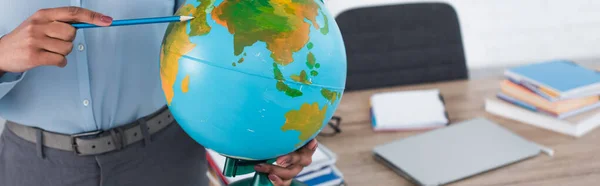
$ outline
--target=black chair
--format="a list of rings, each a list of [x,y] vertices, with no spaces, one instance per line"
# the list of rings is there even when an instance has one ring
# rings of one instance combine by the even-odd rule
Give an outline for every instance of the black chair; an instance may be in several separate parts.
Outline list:
[[[410,3],[352,9],[341,13],[336,18],[344,39],[348,60],[348,71],[346,91],[404,85],[462,79],[468,79],[468,72],[464,52],[458,16],[453,8],[447,4],[441,3]]]

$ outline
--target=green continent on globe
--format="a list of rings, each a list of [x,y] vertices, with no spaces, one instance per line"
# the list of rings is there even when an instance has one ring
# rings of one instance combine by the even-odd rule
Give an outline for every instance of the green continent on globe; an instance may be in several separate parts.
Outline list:
[[[314,70],[311,70],[310,74],[313,76],[317,76],[318,74],[318,72]]]
[[[168,25],[166,32],[167,34],[163,40],[160,56],[160,74],[162,82],[162,87],[168,104],[170,105],[174,95],[174,87],[178,71],[178,60],[186,53],[192,50],[197,45],[190,42],[189,37],[186,32],[186,24],[184,23],[175,22]],[[195,9],[193,6],[188,4],[180,8],[176,13],[178,15],[190,15]]]
[[[168,25],[166,32],[168,35],[164,37],[161,55],[160,72],[162,81],[162,88],[165,93],[167,104],[170,104],[174,96],[174,86],[178,72],[178,60],[186,53],[190,52],[197,45],[192,43],[189,39],[190,36],[199,36],[208,34],[211,30],[211,28],[207,23],[207,12],[212,11],[214,0],[196,0],[201,3],[197,8],[190,4],[187,4],[178,9],[178,11],[174,14],[181,16],[186,15],[196,17],[190,21],[190,35],[186,33],[187,29],[185,22],[175,22]],[[187,76],[182,82],[182,90],[185,94],[188,90],[189,77]]]
[[[316,63],[316,59],[313,53],[311,52],[310,51],[307,55],[307,66],[311,69],[313,69]]]
[[[284,83],[284,79],[283,75],[281,71],[278,67],[278,65],[277,63],[273,63],[274,74],[275,78],[278,82],[277,81],[276,88],[280,91],[286,92],[285,93],[285,94],[291,97],[295,97],[302,96],[303,94],[300,90],[289,87],[288,85]]]
[[[301,105],[300,110],[292,110],[286,113],[285,116],[286,120],[285,123],[281,128],[284,132],[290,130],[294,130],[299,132],[300,134],[298,138],[302,141],[295,146],[301,145],[305,141],[307,140],[321,128],[325,119],[327,108],[327,104],[320,110],[318,103],[309,104],[305,103]]]
[[[190,21],[190,36],[199,36],[207,34],[211,31],[211,28],[209,24],[208,26],[207,19],[207,14],[214,8],[214,4],[215,0],[198,0],[196,1],[201,3],[200,4],[197,8],[193,14],[195,18]]]
[[[291,77],[294,81],[309,85],[310,84],[312,83],[308,78],[306,71],[302,70],[300,74],[301,75],[292,75]]]
[[[323,26],[320,30],[323,35],[325,35],[329,33],[329,25],[328,20],[326,14],[322,13],[322,14],[324,18],[324,28]]]
[[[212,18],[219,24],[227,28],[230,33],[234,35],[234,55],[238,56],[243,53],[244,49],[260,41],[265,42],[269,51],[272,51],[270,56],[275,61],[274,70],[275,79],[277,79],[276,88],[291,97],[297,97],[303,95],[300,90],[292,88],[285,83],[283,76],[277,65],[285,66],[295,61],[291,55],[306,46],[312,50],[313,44],[309,43],[310,25],[305,19],[309,20],[316,30],[320,28],[315,18],[320,14],[320,6],[313,0],[257,0],[253,1],[241,0],[229,0],[223,2],[213,9],[212,14]],[[292,75],[293,80],[306,84],[310,84],[306,76],[306,72],[302,71],[299,75]],[[328,34],[328,21],[325,19],[325,26],[320,30],[322,34]],[[309,73],[315,77],[316,72]],[[316,61],[314,54],[311,60]]]
[[[337,92],[326,89],[322,89],[321,92],[321,93],[323,97],[331,102],[331,104],[335,103],[335,102],[340,96],[341,95]]]
[[[239,55],[243,52],[244,48],[252,45],[257,42],[262,41],[267,44],[267,48],[272,52],[271,55],[275,62],[282,65],[286,65],[293,62],[292,53],[300,50],[309,40],[310,24],[304,21],[304,19],[310,20],[316,29],[320,29],[315,19],[319,13],[319,5],[312,0],[256,0],[252,1],[244,0],[228,0],[222,2],[220,5],[213,9],[212,16],[217,23],[227,28],[230,33],[234,35],[234,55]]]

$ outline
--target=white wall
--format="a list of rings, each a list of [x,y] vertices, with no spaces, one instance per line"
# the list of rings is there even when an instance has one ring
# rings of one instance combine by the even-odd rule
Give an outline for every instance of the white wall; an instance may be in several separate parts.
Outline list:
[[[579,60],[600,59],[600,1],[596,0],[443,0],[434,2],[446,2],[453,6],[457,11],[461,24],[467,60],[469,68],[473,69],[521,64],[556,58]],[[326,0],[326,3],[334,15],[356,7],[415,2],[430,2],[432,1],[404,0]]]

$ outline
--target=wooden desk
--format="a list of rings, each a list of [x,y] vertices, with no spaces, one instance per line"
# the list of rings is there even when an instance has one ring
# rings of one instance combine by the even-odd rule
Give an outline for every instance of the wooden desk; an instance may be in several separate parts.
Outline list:
[[[369,109],[368,100],[373,93],[388,91],[439,88],[445,98],[451,122],[458,122],[478,117],[485,117],[528,139],[555,150],[554,157],[543,155],[479,175],[450,185],[525,185],[529,186],[566,185],[600,185],[600,130],[595,130],[580,138],[574,138],[510,120],[501,118],[485,112],[484,107],[484,98],[496,94],[499,90],[499,83],[502,78],[489,78],[480,80],[458,81],[421,85],[352,92],[345,93],[336,114],[342,117],[342,133],[334,137],[318,137],[319,141],[339,155],[337,165],[343,173],[348,185],[355,186],[379,185],[392,186],[413,185],[372,158],[371,151],[374,146],[413,135],[423,132],[391,132],[383,133],[373,132],[370,126]]]

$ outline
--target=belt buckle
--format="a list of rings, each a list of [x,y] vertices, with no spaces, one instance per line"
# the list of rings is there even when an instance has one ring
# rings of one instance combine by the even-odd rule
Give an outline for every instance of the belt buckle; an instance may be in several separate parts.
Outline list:
[[[70,135],[70,140],[73,151],[76,155],[81,156],[81,154],[77,149],[78,146],[76,142],[76,138],[91,136],[97,135],[103,132],[104,131],[98,130],[97,131],[93,131],[76,134]]]

